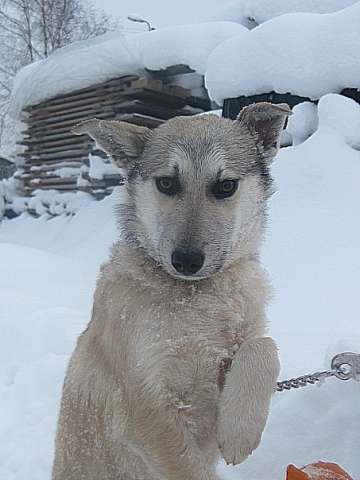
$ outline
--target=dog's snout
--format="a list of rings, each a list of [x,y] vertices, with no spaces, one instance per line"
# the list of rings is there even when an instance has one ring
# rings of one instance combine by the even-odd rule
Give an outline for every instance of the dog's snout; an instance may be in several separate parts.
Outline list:
[[[176,248],[171,257],[172,264],[176,271],[186,276],[191,276],[198,272],[202,267],[204,263],[205,257],[203,253],[199,251],[191,250],[186,250],[182,248]]]

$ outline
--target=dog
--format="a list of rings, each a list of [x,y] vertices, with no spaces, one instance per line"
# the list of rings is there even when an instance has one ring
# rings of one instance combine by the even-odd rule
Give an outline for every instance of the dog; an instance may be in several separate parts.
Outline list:
[[[154,130],[123,122],[92,119],[77,126],[74,132],[91,136],[120,168],[125,176],[124,198],[117,210],[121,233],[119,241],[114,244],[109,261],[101,267],[95,293],[91,322],[80,336],[69,364],[64,384],[55,447],[52,480],[216,480],[216,463],[221,455],[228,464],[238,464],[246,459],[258,445],[268,416],[269,406],[279,372],[277,347],[271,338],[266,337],[266,307],[271,295],[269,280],[259,260],[259,250],[264,236],[268,200],[273,191],[269,165],[279,149],[279,138],[290,110],[286,104],[276,105],[264,102],[245,107],[234,121],[211,115],[172,118]]]

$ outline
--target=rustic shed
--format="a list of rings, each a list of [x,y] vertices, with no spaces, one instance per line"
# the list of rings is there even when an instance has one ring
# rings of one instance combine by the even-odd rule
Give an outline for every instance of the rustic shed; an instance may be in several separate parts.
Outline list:
[[[16,176],[23,181],[25,195],[31,195],[36,189],[47,190],[52,189],[62,192],[84,191],[98,198],[102,198],[112,192],[113,188],[122,182],[120,174],[102,151],[97,150],[93,141],[87,136],[75,136],[71,130],[74,125],[87,119],[96,117],[102,119],[121,120],[152,128],[156,127],[168,119],[180,115],[190,115],[210,110],[210,101],[204,88],[196,88],[196,95],[189,89],[179,85],[185,76],[192,76],[192,81],[196,80],[196,85],[203,85],[203,77],[185,65],[175,65],[160,71],[147,71],[145,75],[125,75],[85,88],[70,92],[24,108],[26,128],[21,144],[25,146],[25,151],[21,155],[24,161]]]

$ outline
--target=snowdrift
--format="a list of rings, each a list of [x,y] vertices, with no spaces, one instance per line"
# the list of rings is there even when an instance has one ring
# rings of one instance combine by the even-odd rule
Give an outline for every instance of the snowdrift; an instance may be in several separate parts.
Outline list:
[[[247,27],[252,28],[273,18],[288,13],[329,13],[337,11],[356,3],[357,0],[271,0],[240,0],[225,8],[218,12],[213,19],[238,22]]]
[[[247,35],[231,38],[218,46],[209,57],[206,75],[206,85],[212,98],[220,105],[224,99],[243,95],[247,96],[275,91],[279,93],[289,93],[316,99],[327,93],[337,93],[346,88],[360,88],[360,57],[358,53],[360,46],[360,1],[342,11],[326,14],[296,13],[279,16],[250,31]]]
[[[296,146],[282,149],[272,168],[278,188],[270,203],[270,224],[262,258],[272,277],[276,295],[268,313],[271,323],[271,334],[277,341],[282,362],[281,378],[285,379],[329,367],[330,358],[336,353],[348,350],[360,352],[358,304],[360,277],[360,227],[358,219],[360,164],[360,152],[351,147],[360,140],[360,131],[352,127],[358,120],[360,106],[337,95],[328,95],[321,100],[318,111],[319,128],[308,140]],[[121,188],[103,201],[84,203],[74,217],[60,216],[48,221],[45,216],[35,220],[25,215],[0,225],[0,289],[2,296],[0,315],[0,478],[6,480],[49,480],[54,437],[64,371],[78,334],[84,329],[90,317],[93,290],[99,265],[107,257],[110,244],[118,235],[113,209],[120,200]],[[321,459],[338,463],[355,478],[360,477],[360,460],[357,450],[360,440],[360,383],[330,379],[323,385],[275,394],[268,424],[260,446],[246,463],[234,468],[219,464],[219,472],[224,480],[279,480],[284,478],[287,463],[302,465]],[[301,121],[315,114],[311,111],[300,114],[297,131],[299,138],[305,136],[300,131]]]

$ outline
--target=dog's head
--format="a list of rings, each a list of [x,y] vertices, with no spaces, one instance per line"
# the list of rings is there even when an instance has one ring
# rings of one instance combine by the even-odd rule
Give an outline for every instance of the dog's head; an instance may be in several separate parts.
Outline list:
[[[280,134],[287,116],[291,113],[287,105],[275,105],[267,103],[258,103],[243,109],[236,121],[219,118],[214,115],[173,118],[154,130],[119,121],[89,120],[76,127],[75,133],[90,135],[124,172],[128,197],[125,205],[119,208],[124,235],[128,242],[143,249],[171,275],[190,280],[205,278],[229,265],[241,257],[257,254],[263,233],[267,199],[271,192],[271,178],[269,172],[269,164],[278,151]]]

